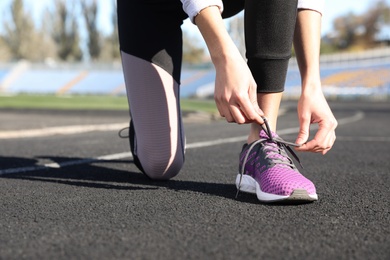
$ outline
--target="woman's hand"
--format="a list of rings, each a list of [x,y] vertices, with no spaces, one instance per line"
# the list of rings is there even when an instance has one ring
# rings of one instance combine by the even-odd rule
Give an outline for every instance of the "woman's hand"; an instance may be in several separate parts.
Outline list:
[[[317,87],[318,88],[306,88],[305,92],[303,92],[298,103],[298,116],[300,124],[300,130],[296,142],[298,144],[303,144],[295,149],[298,151],[307,151],[325,154],[331,149],[336,139],[335,130],[337,126],[337,122],[322,92],[321,88]],[[310,124],[318,124],[319,127],[313,139],[307,142],[308,138],[309,138]]]
[[[302,145],[295,150],[302,151],[307,151],[325,154],[331,149],[336,139],[335,130],[337,126],[337,122],[324,96],[321,88],[320,67],[320,42],[321,22],[322,16],[319,12],[307,9],[301,9],[298,13],[294,36],[294,46],[302,80],[302,93],[298,105],[298,115],[300,126],[300,131],[297,138],[296,143]],[[319,128],[313,139],[308,142],[310,128],[310,124],[318,124]]]
[[[216,72],[215,89],[214,96],[216,104],[221,116],[225,118],[228,122],[235,122],[239,124],[255,122],[262,124],[263,122],[262,118],[263,114],[258,105],[257,100],[257,86],[253,77],[246,63],[239,53],[237,51],[237,56],[219,63],[215,62]]]
[[[235,122],[240,124],[254,122],[261,124],[263,123],[262,117],[263,113],[260,109],[257,102],[256,84],[250,71],[246,63],[228,33],[222,19],[219,8],[215,6],[211,6],[202,10],[195,18],[195,22],[199,29],[206,43],[216,70],[215,95],[216,104],[221,116],[225,117],[228,122]]]

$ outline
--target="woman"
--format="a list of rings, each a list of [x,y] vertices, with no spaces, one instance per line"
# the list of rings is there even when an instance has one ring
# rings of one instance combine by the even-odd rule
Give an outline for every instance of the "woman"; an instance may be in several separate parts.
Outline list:
[[[301,128],[296,141],[299,146],[295,150],[327,153],[335,141],[335,130],[337,123],[322,93],[319,75],[319,59],[321,8],[320,1],[274,0],[130,0],[117,0],[120,45],[125,79],[131,114],[130,143],[135,162],[139,169],[152,179],[169,179],[178,174],[184,162],[185,142],[179,100],[179,92],[182,52],[182,34],[180,26],[187,17],[198,27],[206,43],[216,70],[215,91],[215,101],[221,116],[230,122],[251,124],[247,142],[241,151],[239,173],[236,180],[237,189],[256,194],[260,201],[268,202],[296,199],[307,201],[317,200],[316,190],[313,183],[300,174],[287,154],[284,143],[276,134],[277,117],[284,86],[293,37],[302,78],[302,94],[298,104],[298,114]],[[227,32],[222,19],[238,13],[245,8],[246,61],[242,57]],[[319,123],[319,129],[313,140],[307,142],[310,123]]]

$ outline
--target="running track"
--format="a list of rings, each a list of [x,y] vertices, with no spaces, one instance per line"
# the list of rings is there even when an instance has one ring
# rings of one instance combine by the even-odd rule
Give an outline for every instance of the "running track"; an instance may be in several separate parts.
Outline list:
[[[233,183],[236,175],[238,153],[245,138],[247,127],[199,118],[185,119],[187,142],[186,163],[180,175],[168,182],[152,182],[140,174],[132,163],[127,141],[116,136],[118,130],[127,125],[127,112],[77,111],[73,112],[0,110],[0,243],[0,259],[390,259],[390,226],[389,203],[390,191],[390,103],[339,102],[331,104],[340,125],[337,130],[338,139],[332,151],[325,156],[310,154],[299,154],[304,167],[303,173],[315,182],[320,200],[312,204],[296,205],[268,205],[259,203],[254,196],[242,193],[235,199],[236,190]],[[293,103],[285,103],[279,122],[279,134],[286,140],[294,140],[297,130],[296,114]]]

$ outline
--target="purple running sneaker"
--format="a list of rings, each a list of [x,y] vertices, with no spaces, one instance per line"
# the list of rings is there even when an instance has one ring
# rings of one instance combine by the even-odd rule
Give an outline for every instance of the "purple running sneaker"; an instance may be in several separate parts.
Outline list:
[[[259,135],[260,139],[250,144],[245,144],[240,155],[239,173],[236,178],[237,196],[239,191],[256,194],[258,199],[263,202],[293,201],[308,202],[317,200],[318,198],[314,184],[300,173],[287,153],[287,149],[299,163],[299,159],[289,146],[296,145],[282,140],[276,133],[270,132],[268,125],[266,129],[261,131]]]

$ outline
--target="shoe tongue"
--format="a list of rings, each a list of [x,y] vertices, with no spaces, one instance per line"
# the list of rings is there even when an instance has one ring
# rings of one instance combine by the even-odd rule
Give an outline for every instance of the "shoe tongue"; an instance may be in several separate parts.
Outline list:
[[[286,159],[281,153],[281,151],[277,143],[270,141],[266,141],[265,144],[266,147],[267,145],[266,153],[269,159],[278,160],[279,162],[282,161],[286,161]],[[268,140],[270,139],[266,132],[263,130],[262,130],[259,135],[261,139],[265,139]],[[271,131],[272,137],[273,138],[277,138],[279,137],[276,133],[272,132]],[[278,164],[279,166],[284,167],[289,167],[287,166],[282,164]]]
[[[267,133],[263,130],[261,130],[259,134],[259,137],[262,139],[268,139],[270,138]],[[278,136],[276,133],[272,132],[271,131],[272,137],[273,138],[277,138]]]

